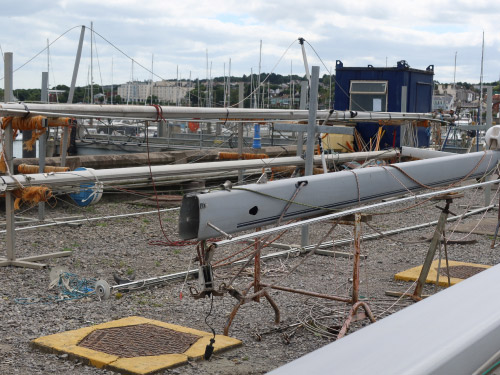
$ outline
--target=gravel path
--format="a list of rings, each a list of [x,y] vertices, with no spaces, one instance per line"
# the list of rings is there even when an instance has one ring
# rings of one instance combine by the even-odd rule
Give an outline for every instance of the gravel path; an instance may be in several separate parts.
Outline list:
[[[101,301],[94,297],[57,303],[43,303],[19,304],[16,299],[26,297],[36,301],[55,294],[48,287],[50,269],[37,270],[9,267],[0,268],[0,374],[105,374],[113,372],[94,368],[58,355],[44,353],[30,347],[30,341],[38,337],[101,323],[120,318],[135,315],[209,331],[205,319],[210,309],[210,299],[196,300],[189,296],[189,285],[196,286],[196,281],[190,280],[184,288],[182,280],[145,290],[139,290]],[[119,273],[124,277],[134,274],[139,279],[185,271],[195,255],[195,246],[169,247],[152,243],[164,240],[157,213],[74,225],[63,225],[16,232],[16,251],[18,257],[67,250],[73,250],[72,256],[48,260],[49,267],[61,266],[82,278],[104,279],[113,284],[113,273]],[[346,305],[284,292],[270,291],[281,311],[282,322],[275,327],[273,312],[268,302],[244,304],[230,328],[230,335],[243,341],[242,347],[212,357],[211,361],[199,361],[180,368],[165,371],[166,374],[262,374],[331,342],[325,327],[336,327],[343,321],[333,316],[347,312]],[[394,281],[394,273],[422,264],[428,245],[421,237],[433,235],[434,226],[377,240],[362,242],[362,253],[368,256],[361,264],[361,295],[369,300],[376,315],[383,316],[410,303],[404,300],[391,308],[396,299],[384,296],[387,290],[406,291],[412,283]],[[262,262],[263,281],[318,292],[349,296],[353,262],[349,258],[312,255],[290,276],[288,271],[305,257],[295,255]],[[65,216],[95,217],[149,211],[154,209],[114,195],[96,205],[84,209],[76,207],[68,201],[60,200],[55,207],[46,210],[48,220]],[[435,208],[436,202],[428,202],[422,206],[414,208],[399,205],[389,208],[400,211],[389,215],[374,215],[371,224],[382,231],[437,220],[440,211]],[[470,234],[467,239],[478,240],[475,244],[449,245],[450,259],[495,265],[498,257],[490,247],[491,237]],[[221,335],[227,318],[236,302],[231,296],[214,298],[212,312],[206,320]],[[483,203],[483,196],[480,190],[467,192],[465,197],[454,201],[451,210],[461,214],[467,205]],[[161,213],[164,232],[175,239],[178,211]],[[240,267],[223,267],[215,270],[215,283],[228,282]],[[240,291],[253,280],[252,267],[247,267],[233,285]],[[323,223],[311,227],[311,241],[316,241],[328,231],[331,225]],[[300,242],[300,230],[292,230],[279,239],[280,243],[294,244]],[[338,226],[333,233],[333,239],[352,238],[351,226]],[[238,249],[241,245],[217,249],[214,262]],[[334,250],[352,253],[352,244],[335,246]],[[36,210],[32,209],[19,214],[24,217],[36,217]],[[424,293],[435,293],[434,285],[425,287]],[[462,238],[468,234],[454,233],[451,238]],[[465,222],[480,219],[480,214],[469,218]],[[372,233],[371,229],[364,225],[363,233]],[[264,254],[281,250],[267,248]],[[494,211],[484,217],[497,217]],[[368,322],[355,325],[355,330]],[[185,298],[179,299],[181,288]],[[449,224],[449,233],[455,224]],[[319,319],[323,314],[330,318]],[[393,242],[398,240],[412,243]]]

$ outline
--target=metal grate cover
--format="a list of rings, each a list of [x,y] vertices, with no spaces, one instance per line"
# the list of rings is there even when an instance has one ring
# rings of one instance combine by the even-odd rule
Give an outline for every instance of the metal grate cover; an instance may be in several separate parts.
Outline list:
[[[127,326],[102,329],[95,330],[85,337],[78,345],[84,347],[97,351],[126,358],[145,356],[152,356],[177,353],[183,353],[202,336],[177,331],[151,324],[139,324]]]
[[[449,266],[450,277],[462,279],[466,279],[479,273],[485,270],[487,268],[480,267],[461,265],[455,266]],[[446,267],[442,266],[440,270],[440,275],[447,276]],[[437,267],[436,270],[437,272]]]

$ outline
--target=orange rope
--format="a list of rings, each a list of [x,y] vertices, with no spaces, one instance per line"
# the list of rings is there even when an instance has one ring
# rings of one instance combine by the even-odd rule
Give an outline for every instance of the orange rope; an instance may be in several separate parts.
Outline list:
[[[14,208],[15,210],[19,209],[22,203],[29,203],[33,206],[41,202],[47,202],[52,196],[52,192],[48,187],[44,186],[35,186],[31,187],[27,187],[13,190],[13,194],[16,198],[14,204]]]
[[[219,160],[237,160],[239,157],[240,156],[236,153],[224,152],[219,152]]]
[[[1,173],[5,174],[7,171],[7,167],[4,155],[4,152],[2,152],[0,158],[0,173]]]
[[[11,125],[13,130],[13,138],[15,139],[19,130],[24,131],[32,131],[32,138],[24,143],[24,150],[32,150],[33,146],[36,142],[46,131],[42,124],[44,117],[42,116],[33,116],[25,118],[23,117],[14,117],[10,116],[2,118],[2,123],[1,128],[5,130],[8,125]],[[71,126],[72,120],[71,118],[48,118],[48,127]],[[5,174],[7,170],[3,153],[0,159],[0,172]]]
[[[219,152],[219,160],[237,160],[239,159],[239,155],[238,153],[230,152]],[[249,159],[266,159],[270,157],[266,154],[264,154],[242,153],[242,159],[246,160]]]
[[[243,153],[242,155],[243,159],[266,159],[270,157],[266,154],[257,154],[247,153]]]
[[[14,117],[10,116],[8,117],[4,117],[2,123],[2,129],[5,129],[10,123],[12,126],[14,140],[19,130],[24,131],[32,130],[32,138],[24,143],[24,149],[28,150],[32,150],[33,145],[34,145],[41,135],[45,133],[46,129],[42,125],[44,117],[42,116],[33,116],[25,118],[21,117]],[[71,126],[72,118],[48,118],[48,127]]]
[[[24,174],[30,174],[39,173],[39,166],[35,165],[21,164],[18,167],[18,172]],[[59,172],[66,172],[70,171],[70,168],[68,167],[48,166],[44,167],[44,173]]]

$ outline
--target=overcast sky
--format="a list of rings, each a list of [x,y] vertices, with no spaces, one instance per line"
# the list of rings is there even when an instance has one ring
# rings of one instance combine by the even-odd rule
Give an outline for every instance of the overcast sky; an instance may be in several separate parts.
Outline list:
[[[262,55],[261,72],[267,72],[305,74],[298,37],[306,38],[309,65],[320,65],[320,75],[335,67],[335,61],[340,60],[347,66],[395,66],[397,61],[406,60],[412,68],[424,69],[431,64],[435,66],[435,79],[441,82],[453,82],[455,54],[457,54],[456,81],[479,82],[481,70],[481,46],[483,29],[485,34],[484,82],[498,81],[500,72],[500,1],[488,0],[401,0],[397,1],[363,0],[344,1],[330,0],[247,0],[187,0],[179,1],[141,0],[53,0],[2,0],[0,43],[2,52],[14,52],[14,68],[18,68],[50,43],[50,85],[70,83],[81,27],[93,21],[94,30],[149,70],[154,56],[154,71],[159,77],[168,79],[177,77],[177,67],[182,80],[190,77],[203,79],[207,76],[206,51],[213,76],[221,76],[228,73],[231,58],[231,75],[238,76],[259,70],[259,46],[262,39]],[[94,53],[94,83],[119,84],[132,79],[149,80],[152,75],[136,63],[133,68],[130,60],[96,34]],[[14,74],[14,88],[34,88],[41,86],[41,72],[47,70],[47,55],[46,51]],[[88,85],[90,66],[90,34],[87,29],[77,85]],[[3,77],[3,61],[0,72]]]

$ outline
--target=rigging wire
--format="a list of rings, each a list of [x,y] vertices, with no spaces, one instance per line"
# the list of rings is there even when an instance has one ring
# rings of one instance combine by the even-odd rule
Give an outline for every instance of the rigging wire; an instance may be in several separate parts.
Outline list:
[[[97,43],[95,40],[95,36],[94,38],[94,43],[93,43],[98,65],[99,74],[101,83],[101,93],[105,94],[104,93],[104,86],[102,77],[102,73],[101,70],[99,57],[97,47]]]
[[[149,73],[150,73],[154,76],[162,80],[168,80],[161,76],[156,73],[155,73],[145,66],[140,63],[122,50],[117,46],[102,35],[96,31],[94,28],[93,32],[118,51],[119,52],[133,62],[145,70]]]
[[[366,111],[363,106],[362,106],[352,98],[352,96],[346,92],[342,86],[343,85],[340,85],[336,79],[336,76],[333,76],[333,79],[337,88],[337,85],[341,90],[347,97],[351,101],[357,105],[362,111]],[[330,77],[332,77],[332,73],[331,72],[326,65],[311,43],[304,39],[305,42],[311,47],[313,51],[321,62],[326,70],[330,75]]]
[[[235,104],[230,106],[231,107],[235,107],[249,98],[257,92],[264,84],[274,72],[274,71],[288,52],[288,50],[299,40],[294,40],[286,49],[278,60],[275,64],[271,70],[271,71],[259,85],[246,97],[242,100]]]
[[[14,73],[21,69],[28,64],[45,51],[56,42],[65,35],[74,29],[84,26],[85,25],[77,25],[67,30],[56,38],[56,39],[29,59],[27,61],[17,68],[13,70],[13,74]],[[0,79],[0,81],[4,79],[3,75]]]

